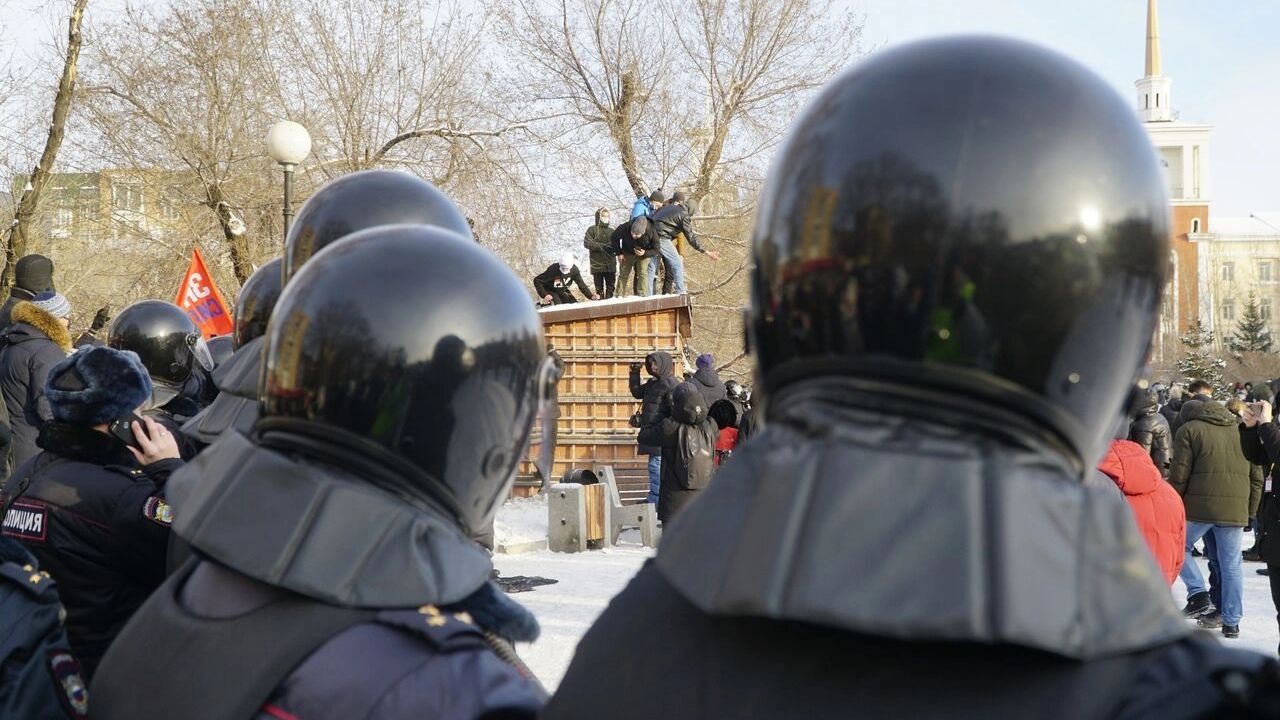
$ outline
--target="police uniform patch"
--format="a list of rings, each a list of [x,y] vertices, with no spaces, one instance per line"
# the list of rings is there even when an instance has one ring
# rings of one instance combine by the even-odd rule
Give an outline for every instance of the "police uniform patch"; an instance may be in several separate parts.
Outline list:
[[[46,540],[48,528],[48,508],[44,503],[27,501],[16,501],[4,519],[3,526],[3,535],[15,538],[25,542],[42,543]]]
[[[58,695],[65,711],[73,718],[88,718],[88,691],[79,662],[66,650],[52,650],[47,653],[48,665],[54,684],[60,691]]]
[[[173,514],[171,506],[162,499],[154,496],[148,498],[144,506],[144,514],[148,519],[161,525],[170,526],[173,520]]]

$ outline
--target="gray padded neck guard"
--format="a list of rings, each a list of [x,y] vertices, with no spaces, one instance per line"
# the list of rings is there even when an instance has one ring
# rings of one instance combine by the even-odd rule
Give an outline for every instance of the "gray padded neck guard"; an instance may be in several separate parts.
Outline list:
[[[222,434],[230,428],[247,435],[251,430],[259,415],[259,405],[257,401],[257,391],[262,360],[263,337],[253,340],[235,352],[231,358],[214,372],[213,379],[220,392],[211,404],[184,424],[182,428],[183,433],[204,444],[212,444]]]
[[[455,603],[471,595],[489,579],[492,566],[488,555],[450,520],[400,501],[337,469],[310,463],[258,447],[238,432],[227,432],[212,446],[173,475],[168,484],[168,498],[175,511],[174,531],[205,555],[249,577],[320,600],[344,606],[386,608]]]
[[[732,458],[694,505],[665,532],[656,562],[661,573],[687,598],[707,614],[760,617],[809,622],[877,636],[914,640],[1008,643],[1084,659],[1150,648],[1187,635],[1190,631],[1175,606],[1127,507],[1114,491],[1080,482],[1065,459],[1031,443],[1024,445],[914,419],[898,418],[812,401],[770,418],[773,423]]]

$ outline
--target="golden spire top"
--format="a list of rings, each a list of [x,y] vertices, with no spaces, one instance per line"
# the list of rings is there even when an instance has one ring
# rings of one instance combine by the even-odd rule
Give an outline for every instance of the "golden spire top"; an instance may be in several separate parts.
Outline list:
[[[1145,77],[1154,77],[1162,75],[1162,67],[1159,37],[1158,13],[1156,0],[1148,0],[1146,40]]]

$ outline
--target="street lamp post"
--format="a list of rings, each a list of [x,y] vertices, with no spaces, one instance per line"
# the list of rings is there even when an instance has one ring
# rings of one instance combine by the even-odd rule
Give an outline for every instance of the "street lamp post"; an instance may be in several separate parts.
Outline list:
[[[294,168],[310,154],[312,143],[311,138],[306,128],[296,122],[285,120],[276,123],[269,129],[266,140],[267,150],[270,157],[280,165],[284,174],[283,205],[283,236],[287,238],[293,214],[292,207],[292,184]]]

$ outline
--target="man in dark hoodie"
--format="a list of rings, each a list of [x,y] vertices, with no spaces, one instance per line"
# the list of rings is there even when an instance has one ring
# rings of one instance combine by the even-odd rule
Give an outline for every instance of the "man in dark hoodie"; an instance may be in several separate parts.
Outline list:
[[[36,254],[29,254],[19,259],[16,264],[14,282],[10,296],[0,308],[0,330],[6,328],[14,322],[11,315],[14,308],[19,302],[32,300],[40,293],[55,291],[53,276],[54,269],[52,261],[47,257]]]
[[[713,365],[713,357],[709,352],[698,356],[695,362],[696,370],[690,381],[698,390],[704,401],[704,407],[709,408],[719,400],[725,399],[727,395],[726,389]]]
[[[613,250],[617,255],[620,269],[619,290],[620,295],[632,295],[649,296],[651,288],[645,281],[650,263],[654,262],[655,250],[658,243],[657,236],[652,224],[647,217],[641,216],[617,227],[613,232],[610,239]]]
[[[52,291],[38,294],[32,301],[18,302],[11,313],[13,322],[0,337],[0,387],[12,431],[12,469],[41,452],[36,442],[41,427],[54,417],[44,394],[45,381],[51,369],[72,351],[72,343],[68,328],[68,319],[71,308],[65,297]]]
[[[1187,555],[1180,575],[1187,590],[1188,606],[1203,606],[1210,603],[1208,586],[1191,556],[1190,549],[1201,537],[1212,535],[1212,543],[1206,543],[1206,552],[1216,563],[1221,584],[1221,605],[1217,611],[1202,615],[1197,623],[1204,628],[1221,628],[1224,637],[1239,637],[1239,624],[1243,614],[1243,597],[1241,543],[1243,528],[1256,513],[1263,489],[1262,470],[1245,458],[1238,429],[1239,419],[1220,403],[1188,401],[1182,410],[1188,417],[1175,435],[1169,481],[1183,498],[1187,520]]]
[[[643,428],[654,425],[660,420],[665,396],[679,384],[674,374],[674,363],[670,354],[664,351],[657,351],[647,356],[643,365],[650,377],[648,381],[641,383],[640,376],[641,363],[633,363],[630,368],[629,387],[634,398],[643,400],[636,427]],[[648,456],[649,492],[645,502],[656,505],[659,501],[662,456],[660,447],[639,441],[639,454]]]
[[[679,385],[666,396],[660,419],[640,431],[638,441],[662,448],[661,479],[657,511],[658,519],[667,524],[708,485],[713,471],[713,459],[717,431],[715,425],[707,416],[708,409],[699,387],[692,382],[686,382]]]
[[[609,223],[609,209],[602,207],[596,211],[594,224],[586,230],[583,243],[589,254],[589,262],[596,295],[607,300],[615,295],[615,282],[617,275],[617,258],[613,251],[610,240],[613,230]]]
[[[1136,417],[1129,426],[1128,439],[1140,445],[1150,455],[1153,462],[1163,477],[1167,477],[1171,453],[1171,440],[1172,434],[1167,420],[1158,411],[1158,398],[1155,390],[1148,390],[1143,398]]]

